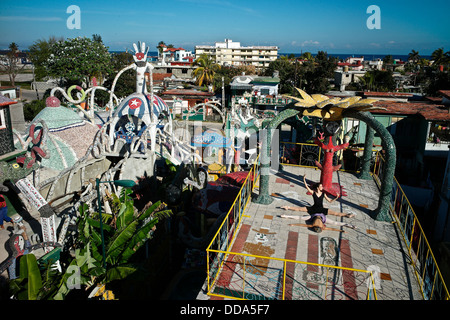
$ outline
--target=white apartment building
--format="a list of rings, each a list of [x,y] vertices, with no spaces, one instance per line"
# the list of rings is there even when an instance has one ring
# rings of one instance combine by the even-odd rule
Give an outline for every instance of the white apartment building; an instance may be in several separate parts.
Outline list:
[[[181,48],[169,48],[163,45],[163,49],[162,53],[158,53],[158,60],[162,62],[160,63],[163,65],[170,64],[173,62],[190,63],[194,59],[193,55],[191,51],[188,51],[180,47]]]
[[[207,46],[201,45],[195,46],[195,56],[198,57],[203,54],[205,54],[211,57],[220,65],[227,66],[252,65],[258,68],[264,68],[268,67],[270,62],[276,60],[278,55],[278,46],[256,46],[242,47],[240,42],[234,42],[230,39],[225,39],[225,42],[216,42],[214,46]]]

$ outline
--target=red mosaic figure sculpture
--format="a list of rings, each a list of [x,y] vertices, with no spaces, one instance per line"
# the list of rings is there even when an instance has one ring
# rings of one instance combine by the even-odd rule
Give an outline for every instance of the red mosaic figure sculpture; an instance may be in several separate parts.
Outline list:
[[[338,145],[334,145],[334,140],[335,135],[338,131],[340,126],[340,122],[336,121],[329,121],[324,124],[324,128],[325,134],[321,133],[320,135],[320,139],[316,137],[314,139],[314,143],[320,147],[324,152],[324,158],[322,164],[317,161],[315,161],[316,166],[321,170],[321,177],[320,182],[323,186],[324,190],[328,193],[334,196],[338,194],[344,195],[342,189],[340,185],[336,183],[332,183],[333,172],[340,170],[341,164],[333,166],[333,157],[335,152],[344,149],[348,147],[349,143],[345,143]],[[323,142],[319,140],[323,138]]]

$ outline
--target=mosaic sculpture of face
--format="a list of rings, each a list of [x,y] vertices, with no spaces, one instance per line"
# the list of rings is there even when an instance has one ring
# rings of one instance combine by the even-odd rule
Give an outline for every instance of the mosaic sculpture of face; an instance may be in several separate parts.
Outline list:
[[[25,245],[25,241],[23,237],[23,236],[18,235],[14,241],[14,246],[17,251],[19,254],[23,253]]]

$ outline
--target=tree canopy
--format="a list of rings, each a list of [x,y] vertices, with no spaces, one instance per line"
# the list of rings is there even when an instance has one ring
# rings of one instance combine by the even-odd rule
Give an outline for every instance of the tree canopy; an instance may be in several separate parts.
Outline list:
[[[328,55],[327,52],[319,51],[314,58],[311,53],[304,53],[301,58],[305,61],[300,62],[296,59],[292,60],[287,57],[283,56],[276,60],[271,62],[265,71],[265,75],[269,76],[273,75],[274,71],[278,71],[280,78],[280,93],[294,93],[296,87],[301,88],[308,92],[315,93],[324,93],[328,91],[330,87],[329,79],[333,77],[334,71],[336,67],[337,59]]]
[[[48,40],[44,39],[36,40],[29,48],[29,52],[28,54],[30,59],[34,66],[35,80],[40,81],[49,75],[48,74],[45,65],[50,56],[50,51],[52,46],[58,41],[63,41],[63,38],[58,39],[52,35]]]
[[[18,45],[14,42],[12,42],[9,46],[9,50],[5,56],[4,57],[0,57],[0,70],[4,73],[8,74],[12,86],[16,85],[15,84],[15,79],[20,70],[24,69],[24,65],[21,67],[19,67],[18,60],[18,52],[19,54]]]
[[[79,38],[68,39],[64,41],[57,41],[50,46],[49,57],[44,64],[49,76],[57,78],[64,78],[69,81],[73,82],[78,81],[82,84],[88,85],[90,80],[94,77],[101,79],[108,75],[112,71],[111,64],[111,58],[107,48],[97,36],[94,40],[86,37],[77,37]]]

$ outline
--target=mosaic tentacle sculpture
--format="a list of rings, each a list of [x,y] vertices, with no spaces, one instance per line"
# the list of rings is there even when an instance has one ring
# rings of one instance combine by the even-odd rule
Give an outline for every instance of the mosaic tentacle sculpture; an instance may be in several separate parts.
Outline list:
[[[23,147],[28,149],[25,156],[18,157],[15,163],[11,164],[6,162],[0,162],[0,191],[5,192],[9,190],[3,183],[7,181],[15,182],[27,176],[39,166],[38,160],[41,158],[48,158],[49,156],[47,151],[43,147],[48,136],[48,128],[44,121],[41,120],[37,121],[41,124],[41,128],[36,138],[35,136],[36,123],[30,126],[29,131],[29,138],[23,143]]]
[[[335,135],[338,131],[340,126],[339,122],[335,121],[327,121],[324,125],[324,130],[325,134],[321,133],[321,137],[322,141],[317,137],[314,138],[314,143],[318,145],[324,152],[324,156],[322,164],[317,161],[315,161],[316,166],[321,170],[321,176],[320,181],[322,184],[325,191],[335,196],[338,194],[343,195],[342,188],[337,184],[332,183],[333,172],[337,171],[341,168],[341,164],[334,166],[333,163],[333,158],[336,152],[343,149],[347,148],[349,144],[348,142],[339,145],[335,145]]]

